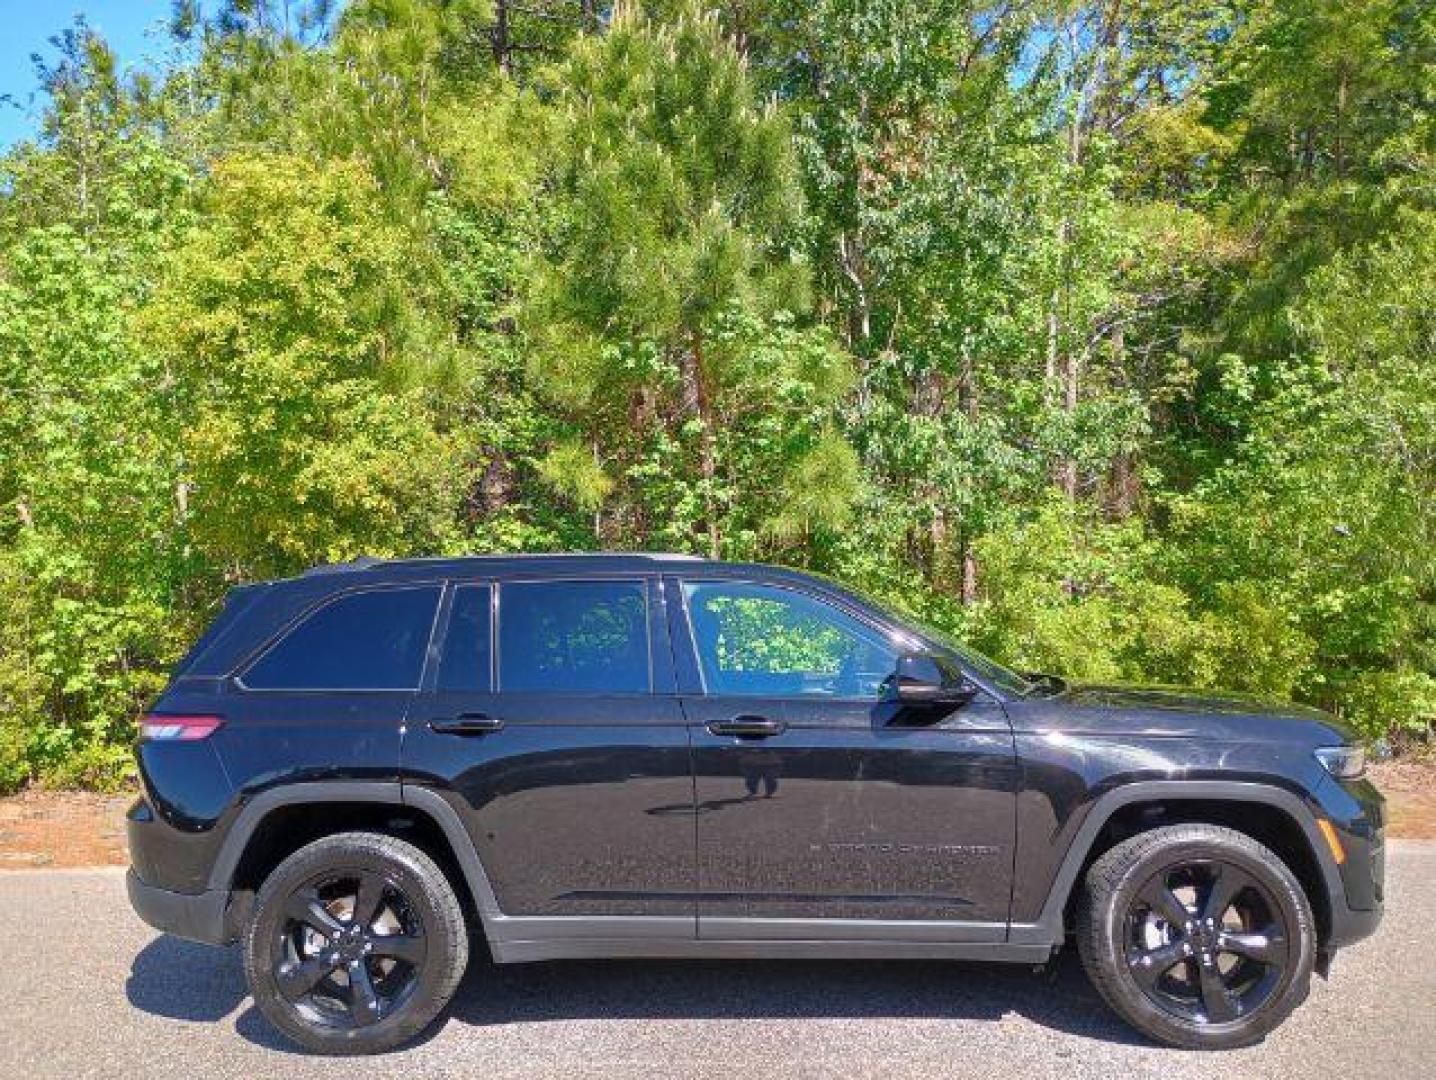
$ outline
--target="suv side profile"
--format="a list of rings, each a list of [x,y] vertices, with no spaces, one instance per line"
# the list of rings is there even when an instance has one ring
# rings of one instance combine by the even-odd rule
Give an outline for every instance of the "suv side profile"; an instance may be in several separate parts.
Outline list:
[[[143,723],[137,752],[145,792],[129,813],[130,903],[150,925],[199,942],[243,944],[245,973],[259,1010],[295,1043],[328,1053],[380,1052],[412,1038],[437,1018],[460,982],[473,941],[502,963],[593,957],[797,957],[1049,961],[1071,936],[1098,991],[1119,1014],[1152,1039],[1189,1048],[1228,1048],[1261,1040],[1305,998],[1312,972],[1377,927],[1383,904],[1383,806],[1350,733],[1318,710],[1162,689],[1069,686],[1055,676],[1018,674],[823,579],[784,569],[661,555],[599,554],[354,562],[235,590]]]

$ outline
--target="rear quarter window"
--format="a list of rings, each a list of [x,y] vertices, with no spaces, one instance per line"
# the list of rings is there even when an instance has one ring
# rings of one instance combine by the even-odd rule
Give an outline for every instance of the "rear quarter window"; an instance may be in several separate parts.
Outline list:
[[[348,594],[328,602],[303,619],[263,653],[240,677],[245,688],[263,690],[405,690],[418,688],[441,588],[436,586],[384,589]]]

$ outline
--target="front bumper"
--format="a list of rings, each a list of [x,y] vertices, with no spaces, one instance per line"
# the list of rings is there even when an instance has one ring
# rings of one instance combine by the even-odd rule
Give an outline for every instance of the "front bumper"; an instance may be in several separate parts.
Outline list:
[[[1343,903],[1338,903],[1332,913],[1332,923],[1330,937],[1325,950],[1329,952],[1351,945],[1372,935],[1376,930],[1383,916],[1383,910],[1379,908],[1368,910],[1351,909]]]
[[[142,920],[156,929],[196,942],[221,945],[230,943],[234,938],[226,919],[230,896],[227,891],[211,890],[195,894],[178,893],[144,883],[131,868],[127,874],[127,894],[132,907]]]
[[[1365,780],[1342,782],[1330,779],[1317,790],[1318,810],[1334,828],[1340,841],[1345,857],[1336,870],[1340,888],[1332,890],[1330,932],[1327,949],[1333,951],[1368,937],[1376,930],[1383,915],[1385,866],[1384,801],[1375,787]]]

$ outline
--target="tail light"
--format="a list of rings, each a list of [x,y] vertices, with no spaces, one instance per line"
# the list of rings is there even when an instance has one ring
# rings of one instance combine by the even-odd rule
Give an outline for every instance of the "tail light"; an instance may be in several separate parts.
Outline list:
[[[223,725],[222,717],[212,715],[182,715],[150,714],[140,722],[140,739],[151,741],[195,741],[207,738]]]

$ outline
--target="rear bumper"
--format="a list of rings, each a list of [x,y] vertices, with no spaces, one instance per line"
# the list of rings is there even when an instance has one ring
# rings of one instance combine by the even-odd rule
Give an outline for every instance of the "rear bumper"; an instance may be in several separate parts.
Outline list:
[[[230,895],[225,891],[211,890],[195,894],[180,893],[145,884],[131,868],[127,874],[127,891],[130,904],[140,918],[152,927],[185,939],[207,944],[227,944],[234,939],[225,919]]]

